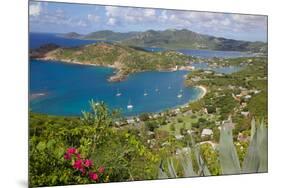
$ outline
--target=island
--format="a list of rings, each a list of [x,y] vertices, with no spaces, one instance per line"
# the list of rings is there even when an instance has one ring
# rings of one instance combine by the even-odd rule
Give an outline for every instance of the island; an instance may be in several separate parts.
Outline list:
[[[252,42],[239,40],[229,39],[221,37],[217,37],[198,33],[187,29],[168,29],[161,31],[153,30],[151,29],[146,31],[140,32],[123,32],[125,33],[110,31],[112,30],[103,30],[89,33],[84,35],[73,32],[58,35],[61,37],[78,39],[87,40],[94,40],[111,41],[118,42],[125,45],[130,45],[142,47],[155,47],[171,49],[205,49],[210,50],[233,51],[239,51],[257,53],[267,54],[267,43],[263,42]]]
[[[110,67],[116,69],[115,74],[108,78],[108,81],[114,82],[121,81],[125,79],[132,73],[155,70],[158,71],[165,71],[188,70],[193,68],[188,64],[192,62],[197,58],[182,54],[182,53],[171,50],[167,50],[160,52],[149,52],[144,49],[136,47],[132,47],[114,43],[98,42],[99,43],[92,44],[76,47],[71,47],[66,48],[51,44],[44,45],[37,49],[30,51],[30,58],[45,60],[54,60],[69,63],[89,65]]]

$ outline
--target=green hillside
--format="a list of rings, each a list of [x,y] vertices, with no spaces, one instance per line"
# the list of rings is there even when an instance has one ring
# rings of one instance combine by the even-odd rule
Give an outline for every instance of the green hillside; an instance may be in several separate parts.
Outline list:
[[[149,52],[136,48],[124,46],[116,44],[102,43],[95,44],[87,45],[81,47],[71,48],[60,48],[53,50],[49,52],[44,55],[44,59],[48,59],[59,60],[71,63],[75,63],[104,66],[116,68],[118,71],[112,81],[119,81],[125,78],[129,74],[134,72],[138,72],[150,70],[167,71],[171,71],[176,69],[180,67],[183,68],[187,65],[187,62],[192,60],[195,58],[190,57],[174,51],[154,52]]]
[[[181,48],[192,49],[207,49],[211,50],[234,51],[240,51],[260,53],[267,53],[267,43],[261,42],[256,42],[242,41],[217,37],[201,34],[185,29],[180,30],[174,29],[167,29],[169,30],[160,31],[150,30],[143,32],[130,32],[124,33],[107,30],[93,32],[83,36],[78,34],[69,33],[65,34],[65,37],[70,38],[68,37],[90,40],[100,40],[120,42],[120,43],[131,46],[148,47],[157,47],[173,49]]]
[[[201,34],[184,29],[180,30],[172,30],[158,31],[150,30],[142,33],[132,38],[122,41],[122,43],[129,45],[143,46],[148,47],[154,47],[175,48],[179,48],[200,49],[218,50],[229,51],[247,51],[265,53],[267,49],[267,45],[262,42],[255,42],[241,41],[229,39],[215,37]]]

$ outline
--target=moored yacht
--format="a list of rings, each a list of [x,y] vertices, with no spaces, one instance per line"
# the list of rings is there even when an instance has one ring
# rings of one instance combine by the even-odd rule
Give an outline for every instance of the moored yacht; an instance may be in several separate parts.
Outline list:
[[[127,109],[132,109],[133,107],[133,106],[130,101],[130,99],[127,106]]]
[[[116,95],[118,97],[122,95],[122,94],[119,90],[118,88]]]
[[[148,94],[145,90],[143,95],[145,96],[149,95]]]

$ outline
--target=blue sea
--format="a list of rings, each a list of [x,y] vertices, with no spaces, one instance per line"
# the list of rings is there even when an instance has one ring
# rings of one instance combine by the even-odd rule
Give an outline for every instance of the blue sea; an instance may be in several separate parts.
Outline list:
[[[202,91],[198,88],[194,87],[184,87],[184,76],[189,73],[188,71],[160,72],[155,71],[138,73],[130,75],[126,80],[116,83],[108,82],[107,79],[114,73],[114,69],[103,67],[97,67],[85,65],[70,64],[56,61],[52,61],[30,60],[29,72],[30,76],[30,82],[29,86],[30,94],[30,107],[31,111],[41,113],[53,115],[61,115],[74,116],[81,115],[82,110],[90,110],[88,102],[92,99],[96,101],[104,101],[110,109],[120,109],[123,115],[128,116],[137,115],[144,112],[157,112],[180,105],[182,105],[198,98]],[[83,45],[97,42],[95,41],[62,38],[54,34],[30,33],[30,48],[36,48],[47,43],[53,43],[67,47]],[[128,105],[133,105],[132,109],[127,108]],[[182,97],[177,97],[180,93]],[[116,96],[118,92],[120,96]]]
[[[98,41],[92,40],[84,40],[67,38],[59,37],[59,34],[45,33],[30,33],[29,36],[29,45],[30,49],[34,49],[39,47],[45,44],[52,43],[54,43],[63,47],[73,47],[95,43]]]
[[[208,63],[204,62],[196,62],[198,63],[193,63],[190,65],[194,66],[195,69],[210,70],[211,70],[217,73],[230,74],[236,72],[238,72],[243,67],[237,66],[233,66],[217,67],[209,67]]]
[[[136,115],[145,112],[156,112],[195,100],[202,91],[200,89],[192,87],[184,87],[184,77],[187,73],[186,71],[166,72],[143,72],[130,75],[127,80],[116,83],[108,82],[107,78],[114,73],[114,69],[109,68],[70,64],[52,61],[47,61],[31,60],[30,65],[30,87],[31,99],[30,106],[32,111],[37,112],[55,115],[80,115],[82,110],[89,110],[88,102],[92,99],[96,101],[104,101],[110,109],[121,109],[122,113],[127,116]],[[126,106],[130,104],[134,107],[129,111]],[[182,98],[176,97],[182,90]],[[41,96],[33,97],[41,93]],[[117,93],[122,93],[118,97]]]
[[[229,58],[246,57],[252,57],[256,55],[254,54],[245,52],[233,51],[225,51],[207,50],[188,49],[177,49],[177,51],[182,53],[186,55],[192,56],[200,58],[214,58],[212,57],[221,58]],[[159,52],[167,50],[168,49],[163,48],[159,48],[145,47],[144,49],[148,51],[155,52]]]

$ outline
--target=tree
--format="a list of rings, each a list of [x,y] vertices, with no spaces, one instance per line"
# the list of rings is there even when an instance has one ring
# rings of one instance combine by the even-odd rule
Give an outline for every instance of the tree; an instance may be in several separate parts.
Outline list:
[[[147,113],[144,113],[140,114],[139,118],[141,121],[145,121],[149,120],[149,114]]]
[[[170,125],[170,131],[175,132],[175,124],[173,123],[171,124]]]
[[[145,123],[145,127],[147,127],[149,131],[153,131],[152,132],[157,128],[158,128],[158,125],[156,121],[151,121],[153,120],[149,121],[146,121]]]

